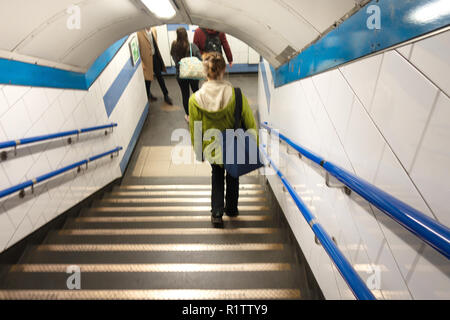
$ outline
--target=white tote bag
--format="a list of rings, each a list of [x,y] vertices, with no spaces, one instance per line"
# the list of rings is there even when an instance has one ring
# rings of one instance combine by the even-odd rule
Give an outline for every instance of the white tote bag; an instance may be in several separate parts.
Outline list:
[[[179,63],[180,67],[180,72],[179,77],[182,79],[186,79],[201,80],[205,78],[203,64],[197,57],[193,57],[192,54],[192,47],[190,43],[190,57],[188,57],[181,59]]]

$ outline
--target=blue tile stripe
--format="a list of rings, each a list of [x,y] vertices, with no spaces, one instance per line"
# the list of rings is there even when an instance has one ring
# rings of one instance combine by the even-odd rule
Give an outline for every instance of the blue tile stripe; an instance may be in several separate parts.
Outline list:
[[[331,69],[354,60],[380,51],[450,25],[450,12],[447,8],[449,4],[442,0],[421,0],[409,1],[387,0],[380,1],[373,0],[325,36],[285,64],[278,68],[273,75],[276,88],[288,83],[302,79]],[[368,20],[374,13],[367,8],[372,5],[380,8],[380,29],[368,28]],[[430,9],[434,12],[430,18]]]
[[[120,99],[139,66],[140,66],[141,60],[133,66],[132,58],[129,58],[123,67],[121,71],[112,84],[108,90],[103,98],[106,110],[108,117],[109,117],[118,103]]]
[[[92,85],[102,72],[112,60],[128,39],[128,36],[127,36],[116,42],[97,58],[85,75],[86,81],[86,87],[88,88]]]
[[[180,27],[184,27],[188,32],[189,30],[189,25],[187,24],[168,24],[167,26],[167,30],[170,31],[175,31]]]
[[[141,116],[133,134],[128,146],[120,163],[120,166],[122,174],[124,173],[126,169],[131,156],[134,149],[136,145],[146,119],[149,111],[149,104],[148,101]]]
[[[270,109],[271,95],[268,81],[267,76],[267,74],[264,62],[261,62],[260,65],[261,72],[263,80],[264,85],[264,89],[266,97],[267,106],[268,110],[268,114],[270,114]]]
[[[257,73],[258,71],[258,64],[233,64],[233,66],[231,69],[227,64],[227,70],[225,71],[229,73],[229,74],[248,73]],[[176,71],[175,67],[166,67],[167,71],[165,74],[170,75],[175,75]]]
[[[0,84],[17,85],[40,87],[46,87],[66,89],[88,90],[89,88],[102,72],[127,40],[128,35],[115,43],[99,56],[86,73],[81,73],[44,66],[35,65],[35,64],[5,59],[0,59]]]
[[[48,87],[65,89],[68,88],[73,89],[86,90],[86,80],[84,74],[70,71],[62,70],[54,68],[16,61],[4,59],[0,59],[0,84],[16,85],[40,87]]]

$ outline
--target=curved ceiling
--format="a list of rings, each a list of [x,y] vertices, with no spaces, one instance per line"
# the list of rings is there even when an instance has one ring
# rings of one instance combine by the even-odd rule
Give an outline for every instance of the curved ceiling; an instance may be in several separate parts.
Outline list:
[[[0,0],[0,30],[8,30],[0,34],[0,57],[81,72],[85,72],[100,54],[113,43],[125,36],[145,27],[170,23],[184,23],[208,27],[226,32],[245,42],[257,51],[275,67],[285,62],[295,53],[300,51],[348,14],[360,8],[366,0],[246,0],[242,1],[230,0],[172,0],[177,10],[176,16],[168,20],[162,20],[153,15],[139,0],[86,0],[82,1],[66,0]],[[80,8],[80,29],[67,28],[67,24],[74,12],[67,9],[74,5]]]

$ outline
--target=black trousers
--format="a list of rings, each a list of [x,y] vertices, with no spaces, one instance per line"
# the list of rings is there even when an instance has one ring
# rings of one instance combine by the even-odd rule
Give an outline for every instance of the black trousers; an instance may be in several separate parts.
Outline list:
[[[227,173],[226,176],[226,184],[227,188],[226,193],[226,210],[224,207],[224,181],[225,169],[218,165],[212,164],[212,194],[211,198],[212,212],[213,214],[222,216],[224,211],[232,214],[238,211],[239,183],[239,178],[235,178]]]
[[[168,90],[165,83],[164,79],[162,75],[162,68],[160,60],[156,58],[156,55],[153,55],[153,64],[154,74],[157,79],[158,82],[164,96],[168,96]],[[151,94],[151,81],[145,80],[146,85],[147,95],[149,98]]]
[[[189,115],[189,108],[190,88],[191,88],[193,93],[194,93],[199,90],[199,80],[185,79],[180,79],[178,76],[177,79],[182,95],[183,104],[185,111],[186,115]]]

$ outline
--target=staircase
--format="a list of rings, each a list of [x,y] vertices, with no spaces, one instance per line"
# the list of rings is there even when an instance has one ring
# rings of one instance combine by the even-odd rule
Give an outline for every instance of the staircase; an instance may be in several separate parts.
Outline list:
[[[224,217],[224,229],[211,228],[210,215],[210,178],[192,184],[174,184],[173,180],[137,179],[130,184],[115,187],[90,207],[82,210],[77,218],[68,218],[62,229],[50,232],[42,244],[29,247],[16,265],[11,266],[1,283],[0,299],[302,299],[309,298],[305,268],[298,260],[281,221],[273,212],[267,190],[258,177],[243,177],[241,181],[239,206],[240,216],[236,218]],[[69,266],[78,266],[81,271],[79,275],[67,272]],[[69,290],[67,282],[75,286],[80,279],[81,290]]]

